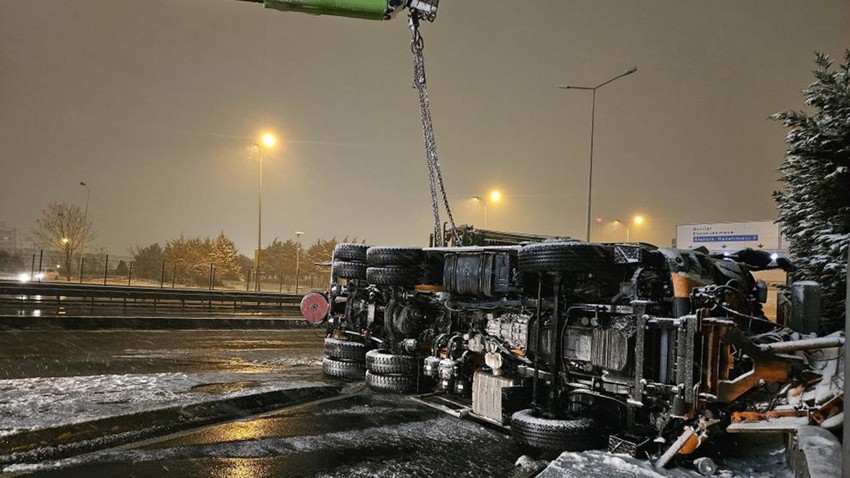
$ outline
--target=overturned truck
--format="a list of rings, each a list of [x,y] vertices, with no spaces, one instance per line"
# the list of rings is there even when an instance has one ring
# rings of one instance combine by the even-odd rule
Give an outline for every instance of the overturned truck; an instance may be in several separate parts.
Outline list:
[[[708,251],[659,248],[643,243],[603,244],[535,237],[543,242],[478,242],[484,245],[452,247],[374,247],[358,244],[338,244],[333,257],[331,283],[327,294],[311,293],[301,303],[306,319],[328,325],[323,370],[327,376],[364,381],[372,389],[383,392],[439,394],[467,407],[470,417],[508,427],[519,444],[536,449],[559,451],[604,448],[654,460],[662,467],[676,457],[691,455],[709,437],[723,432],[735,413],[756,410],[756,403],[775,403],[792,386],[813,382],[813,373],[795,350],[840,346],[841,336],[797,341],[800,335],[764,317],[761,310],[768,291],[749,271],[784,266],[766,254],[750,250],[719,257],[709,256]]]

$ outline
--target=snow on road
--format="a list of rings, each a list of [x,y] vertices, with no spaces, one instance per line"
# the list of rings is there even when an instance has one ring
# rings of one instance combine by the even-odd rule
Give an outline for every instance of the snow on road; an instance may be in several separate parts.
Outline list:
[[[679,467],[657,470],[649,460],[639,460],[626,455],[614,455],[601,450],[582,452],[564,452],[540,474],[537,478],[564,478],[568,477],[591,478],[698,478],[702,476],[695,471]],[[778,437],[764,436],[768,438],[746,444],[741,457],[728,458],[719,463],[719,470],[715,476],[726,478],[791,478],[795,475],[786,464],[782,442]]]
[[[151,374],[126,374],[61,377],[44,377],[0,380],[0,437],[23,431],[77,423],[160,408],[198,403],[308,385],[303,381],[294,381],[290,375],[275,373],[155,373]]]

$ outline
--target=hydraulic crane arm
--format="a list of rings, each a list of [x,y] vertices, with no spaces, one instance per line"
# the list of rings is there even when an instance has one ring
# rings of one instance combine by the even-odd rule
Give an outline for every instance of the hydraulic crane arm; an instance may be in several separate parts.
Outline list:
[[[241,0],[256,3],[263,3],[268,8],[284,11],[292,11],[320,15],[327,15],[376,20],[389,20],[405,8],[418,11],[426,20],[433,21],[435,16],[439,0]]]

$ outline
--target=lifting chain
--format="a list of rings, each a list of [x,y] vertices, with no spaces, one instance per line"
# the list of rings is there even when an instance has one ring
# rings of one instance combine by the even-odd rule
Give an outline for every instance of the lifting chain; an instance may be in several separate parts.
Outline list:
[[[434,246],[441,247],[445,245],[440,216],[438,194],[442,199],[455,243],[459,244],[460,240],[450,208],[439,164],[430,111],[430,104],[426,82],[423,49],[424,51],[424,42],[419,31],[420,12],[412,10],[409,17],[409,23],[413,36],[411,42],[411,48],[414,59],[414,81],[413,86],[418,92],[422,125],[429,179],[429,184],[434,222]]]

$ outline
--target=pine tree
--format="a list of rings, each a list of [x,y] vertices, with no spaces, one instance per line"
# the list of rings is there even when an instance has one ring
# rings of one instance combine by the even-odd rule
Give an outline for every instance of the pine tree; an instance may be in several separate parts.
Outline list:
[[[821,333],[828,333],[842,328],[844,323],[848,245],[850,241],[850,50],[846,50],[841,66],[834,70],[828,56],[816,53],[815,81],[802,92],[809,111],[787,111],[773,115],[772,119],[780,121],[789,129],[786,139],[788,146],[785,160],[778,170],[786,190],[774,192],[782,229],[789,241],[789,250],[799,268],[794,274],[794,280],[815,280],[822,285],[822,312]]]
[[[142,247],[139,243],[130,250],[134,259],[134,277],[155,280],[161,278],[162,272],[161,268],[164,257],[163,249],[157,242],[146,247]]]
[[[214,264],[216,269],[216,276],[218,280],[242,280],[241,269],[237,261],[238,253],[234,242],[221,232],[217,238],[213,241],[210,253],[210,262]]]

